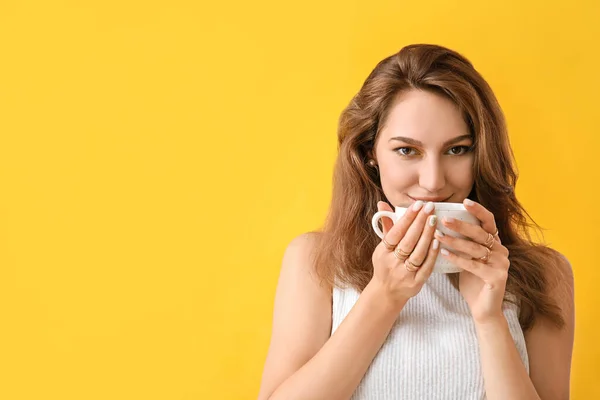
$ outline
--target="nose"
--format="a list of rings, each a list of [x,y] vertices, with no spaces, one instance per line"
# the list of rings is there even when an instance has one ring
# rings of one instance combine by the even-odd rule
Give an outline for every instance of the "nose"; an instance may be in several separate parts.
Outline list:
[[[445,185],[445,171],[439,159],[432,157],[430,159],[422,163],[419,173],[419,185],[423,188],[432,193],[437,193],[441,192]]]

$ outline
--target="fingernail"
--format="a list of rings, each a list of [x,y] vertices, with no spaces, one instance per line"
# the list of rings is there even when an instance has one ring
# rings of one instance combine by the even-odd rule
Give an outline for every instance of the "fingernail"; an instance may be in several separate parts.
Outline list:
[[[452,217],[444,217],[445,222],[450,223],[452,223],[456,220]]]
[[[436,239],[434,239],[433,244],[433,249],[437,250],[439,246],[439,241]]]
[[[437,216],[435,215],[433,215],[429,217],[429,222],[428,222],[431,227],[436,226],[437,222]]]
[[[423,201],[419,200],[415,202],[413,206],[413,211],[419,211],[423,205]]]
[[[473,206],[475,203],[471,200],[467,198],[467,199],[464,200],[464,204],[468,206]]]
[[[440,251],[442,254],[447,256],[448,254],[449,256],[449,252],[445,249],[443,247]]]
[[[433,202],[428,202],[425,207],[424,210],[426,213],[430,213],[434,209],[434,205]]]
[[[444,233],[439,230],[436,229],[435,234],[440,237],[444,237],[445,235]]]

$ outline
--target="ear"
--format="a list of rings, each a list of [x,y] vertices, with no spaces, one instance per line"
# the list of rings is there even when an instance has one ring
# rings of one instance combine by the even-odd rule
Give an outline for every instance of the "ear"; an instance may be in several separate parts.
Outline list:
[[[367,158],[368,160],[372,159],[376,161],[377,163],[377,160],[376,155],[374,150],[369,150],[367,153]]]

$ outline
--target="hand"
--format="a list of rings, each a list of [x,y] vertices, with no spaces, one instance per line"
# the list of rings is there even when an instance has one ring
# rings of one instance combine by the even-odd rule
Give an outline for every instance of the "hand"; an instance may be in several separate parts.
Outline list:
[[[401,309],[408,299],[416,295],[432,272],[439,249],[439,242],[433,238],[438,217],[431,215],[435,206],[432,202],[424,206],[422,201],[417,201],[410,206],[402,217],[394,224],[387,218],[382,219],[384,238],[374,251],[372,258],[374,269],[374,274],[370,284],[374,284],[381,288],[386,297],[397,310]],[[384,202],[378,202],[378,210],[392,211],[388,204]]]
[[[501,244],[493,214],[481,205],[468,199],[464,201],[465,208],[481,222],[481,226],[454,219],[447,220],[443,217],[442,224],[448,228],[464,236],[469,239],[456,238],[436,232],[435,236],[439,241],[456,250],[465,254],[465,256],[460,256],[444,249],[441,255],[462,269],[459,276],[459,289],[469,306],[473,317],[476,323],[484,323],[503,316],[502,307],[510,263],[508,258],[509,252],[507,248]],[[468,254],[472,259],[466,258]]]

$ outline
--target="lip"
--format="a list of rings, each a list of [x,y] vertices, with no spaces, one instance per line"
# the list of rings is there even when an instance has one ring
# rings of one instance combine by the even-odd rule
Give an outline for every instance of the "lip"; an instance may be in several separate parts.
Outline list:
[[[407,195],[408,197],[414,201],[420,200],[424,202],[445,202],[451,198],[453,196],[451,195],[445,198],[441,197],[413,197],[409,195]]]

